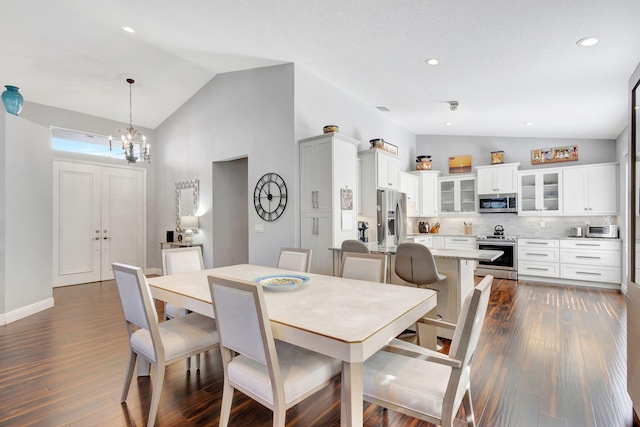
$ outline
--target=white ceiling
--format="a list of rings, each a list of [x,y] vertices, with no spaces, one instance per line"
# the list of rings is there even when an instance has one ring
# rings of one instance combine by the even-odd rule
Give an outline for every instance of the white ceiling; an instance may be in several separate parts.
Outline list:
[[[96,1],[68,0],[1,0],[0,5],[0,83],[19,86],[26,100],[124,122],[129,121],[127,76],[137,80],[133,88],[133,124],[154,129],[218,73],[291,62],[301,66],[369,105],[389,107],[388,117],[416,134],[599,138],[616,138],[627,124],[627,81],[640,60],[640,0],[245,0],[118,0]],[[576,40],[588,36],[598,36],[601,42],[592,48],[577,47]],[[439,66],[424,65],[426,58],[439,58]],[[460,102],[459,110],[451,112],[447,100]],[[136,29],[136,35],[121,31],[123,24]]]

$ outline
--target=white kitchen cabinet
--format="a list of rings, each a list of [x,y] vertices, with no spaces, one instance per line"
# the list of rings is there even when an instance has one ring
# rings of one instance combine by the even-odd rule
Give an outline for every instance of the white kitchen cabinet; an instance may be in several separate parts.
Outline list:
[[[505,164],[482,166],[477,166],[477,189],[478,194],[500,194],[517,193],[517,173],[520,163],[509,163]]]
[[[571,279],[594,282],[600,282],[620,284],[621,280],[621,241],[616,239],[615,240],[593,239],[560,239],[560,277],[564,279]]]
[[[410,237],[412,238],[411,239],[414,243],[418,243],[423,245],[429,248],[433,248],[433,236],[428,234],[423,235]]]
[[[439,194],[438,180],[440,175],[440,171],[414,171],[410,173],[419,178],[419,191],[418,216],[423,217],[434,217],[438,216],[438,192]]]
[[[618,215],[618,163],[607,163],[563,168],[562,184],[563,196],[563,211],[565,215]]]
[[[444,249],[456,249],[473,250],[477,249],[477,245],[476,238],[472,236],[444,236]]]
[[[419,190],[419,177],[410,173],[402,172],[400,175],[400,191],[406,194],[407,216],[410,217],[416,217],[421,216],[419,212],[420,199]]]
[[[519,188],[518,197],[518,214],[526,216],[543,216],[557,215],[562,213],[562,168],[554,168],[535,171],[527,170],[518,172],[518,184]]]
[[[361,172],[364,179],[374,179],[378,189],[387,189],[400,190],[400,161],[398,157],[384,151],[377,149],[370,149],[358,152],[361,161]]]
[[[300,195],[301,217],[301,247],[312,249],[311,273],[332,274],[332,258],[330,248],[339,246],[346,239],[357,239],[357,202],[358,198],[357,183],[357,147],[360,142],[336,132],[306,139],[300,141]],[[343,213],[341,201],[343,190],[351,190],[353,208],[351,212],[350,224],[343,224]]]
[[[518,241],[518,273],[520,277],[525,276],[553,277],[560,278],[560,270],[559,239],[534,239],[520,238]]]
[[[477,213],[476,187],[476,175],[464,175],[453,177],[450,176],[439,178],[439,216],[459,216],[472,215]]]

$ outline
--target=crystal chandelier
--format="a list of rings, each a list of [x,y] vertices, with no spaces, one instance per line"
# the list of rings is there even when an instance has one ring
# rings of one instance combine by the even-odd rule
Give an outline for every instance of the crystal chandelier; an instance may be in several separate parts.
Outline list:
[[[132,86],[135,82],[132,78],[127,78],[126,81],[129,85],[130,89],[130,119],[129,126],[123,130],[118,130],[121,134],[122,146],[126,160],[130,163],[136,163],[140,157],[141,161],[146,161],[150,163],[151,156],[150,155],[150,145],[146,141],[146,137],[138,130],[132,126]],[[138,135],[142,138],[142,143],[135,143],[133,138]],[[135,152],[136,145],[140,144],[140,153]],[[110,151],[111,149],[112,136],[109,136]]]

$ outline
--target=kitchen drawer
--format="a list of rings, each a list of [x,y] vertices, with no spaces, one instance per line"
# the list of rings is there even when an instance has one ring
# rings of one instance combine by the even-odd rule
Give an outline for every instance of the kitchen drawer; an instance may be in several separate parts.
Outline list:
[[[476,237],[454,236],[445,236],[445,249],[465,249],[476,250]]]
[[[618,240],[603,240],[587,239],[584,238],[580,239],[566,239],[560,240],[560,248],[577,249],[592,249],[596,250],[600,249],[605,250],[620,251],[621,246],[621,242]]]
[[[518,246],[521,247],[525,246],[528,247],[544,247],[555,248],[559,247],[559,239],[528,239],[518,238]]]
[[[543,247],[533,246],[529,245],[524,247],[519,245],[518,250],[518,259],[519,263],[521,260],[539,262],[553,262],[558,263],[560,258],[559,253],[559,249],[551,247]]]
[[[566,264],[561,264],[561,273],[560,277],[564,279],[574,279],[578,280],[599,282],[616,283],[620,283],[621,278],[620,267],[597,266]]]
[[[518,274],[521,275],[538,276],[547,277],[551,277],[560,278],[560,269],[558,263],[537,262],[533,261],[523,261],[519,259],[518,262]]]
[[[431,248],[433,244],[433,240],[432,236],[415,236],[412,238],[414,243],[419,243]]]
[[[562,249],[560,255],[560,262],[562,263],[581,264],[599,266],[606,266],[619,267],[621,264],[621,254],[619,250],[596,250],[572,249]]]

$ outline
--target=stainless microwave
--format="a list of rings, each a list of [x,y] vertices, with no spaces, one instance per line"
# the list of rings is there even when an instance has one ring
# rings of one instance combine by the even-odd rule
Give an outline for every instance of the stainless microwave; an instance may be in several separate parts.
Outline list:
[[[517,209],[516,194],[498,194],[494,195],[479,195],[479,206],[478,213],[516,213]]]

